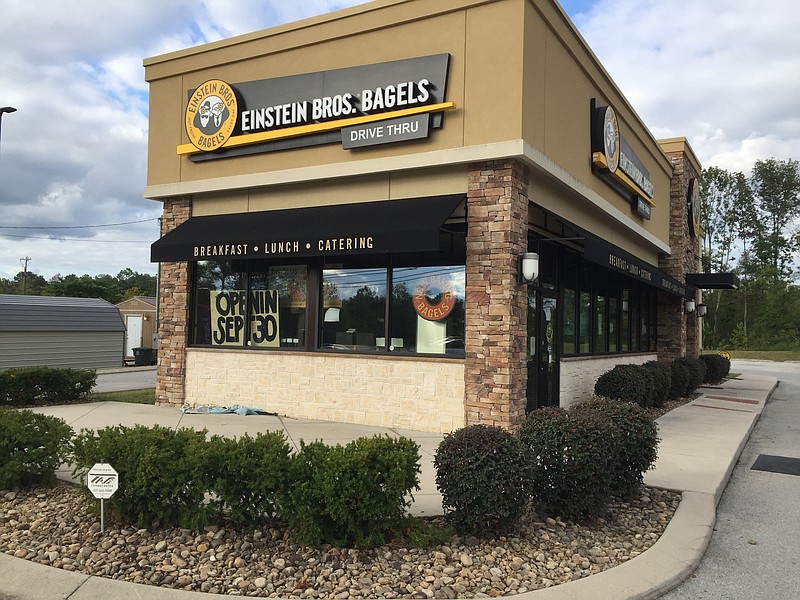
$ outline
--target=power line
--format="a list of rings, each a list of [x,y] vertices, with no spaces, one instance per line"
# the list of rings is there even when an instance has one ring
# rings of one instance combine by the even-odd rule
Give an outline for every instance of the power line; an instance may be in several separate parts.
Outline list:
[[[14,234],[0,233],[0,237],[6,237],[26,239],[34,239],[54,241],[70,241],[96,243],[144,243],[151,244],[155,240],[101,240],[86,238],[68,238],[66,237],[62,238],[56,237],[38,236],[20,235]]]
[[[106,224],[75,226],[0,226],[0,229],[75,229],[94,228],[111,227],[155,221],[161,217],[159,217],[145,219],[125,222]]]

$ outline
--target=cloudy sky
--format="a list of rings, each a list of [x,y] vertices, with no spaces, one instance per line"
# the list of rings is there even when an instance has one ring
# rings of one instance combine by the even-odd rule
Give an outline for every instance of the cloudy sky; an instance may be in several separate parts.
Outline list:
[[[155,274],[155,265],[149,263],[149,244],[156,239],[160,204],[144,199],[148,104],[141,59],[362,3],[358,0],[72,0],[0,0],[0,50],[0,107],[13,106],[19,111],[3,115],[0,150],[0,277],[13,278],[22,268],[21,258],[29,257],[28,269],[49,279],[56,274],[116,274],[124,268]],[[757,158],[800,159],[800,14],[795,0],[565,0],[561,3],[593,50],[656,137],[686,136],[704,165],[747,172]]]

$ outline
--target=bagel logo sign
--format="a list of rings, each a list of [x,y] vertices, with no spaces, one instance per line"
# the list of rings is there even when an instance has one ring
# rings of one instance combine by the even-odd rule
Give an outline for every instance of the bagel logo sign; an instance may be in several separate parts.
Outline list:
[[[450,279],[442,276],[424,278],[415,288],[413,298],[415,310],[421,317],[429,321],[438,321],[447,317],[453,310],[455,303],[455,299]]]
[[[238,117],[238,104],[235,92],[231,86],[222,80],[212,79],[201,84],[190,96],[185,113],[185,129],[191,143],[196,149],[207,152],[215,150],[225,145],[229,140],[236,125]]]

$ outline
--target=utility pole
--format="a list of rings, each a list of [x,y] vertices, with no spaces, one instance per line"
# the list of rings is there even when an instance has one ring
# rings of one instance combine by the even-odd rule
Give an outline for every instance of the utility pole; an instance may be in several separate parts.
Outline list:
[[[23,295],[25,295],[27,291],[27,280],[28,264],[32,259],[27,256],[18,260],[24,265],[23,276]]]

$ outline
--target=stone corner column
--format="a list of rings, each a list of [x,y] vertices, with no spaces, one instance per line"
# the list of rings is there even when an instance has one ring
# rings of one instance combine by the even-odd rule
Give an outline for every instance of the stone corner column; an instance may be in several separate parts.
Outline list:
[[[517,284],[517,258],[527,250],[529,169],[517,160],[500,160],[470,164],[469,169],[467,207],[466,310],[465,423],[497,426],[516,431],[525,417],[527,378],[525,344],[527,333],[527,287]]]
[[[164,262],[159,264],[159,299],[156,403],[162,405],[181,406],[185,399],[186,352],[188,340],[189,291],[190,287],[188,262]],[[164,203],[161,227],[161,236],[165,235],[187,220],[191,215],[192,201],[190,197],[167,198]]]
[[[690,150],[687,148],[666,153],[673,166],[673,173],[670,190],[670,237],[669,242],[673,252],[660,260],[660,268],[680,282],[685,282],[687,274],[699,272],[701,267],[700,237],[691,235],[689,228],[689,210],[687,202],[690,182],[693,178],[700,179],[699,168],[689,155]],[[672,360],[685,356],[698,356],[700,352],[700,329],[702,322],[697,316],[696,312],[687,314],[683,311],[684,298],[659,291],[658,306],[658,351],[660,360]],[[696,304],[700,303],[700,297],[695,297]]]

